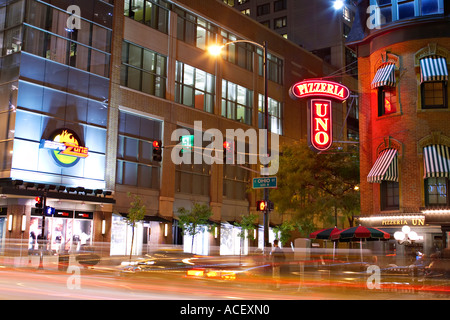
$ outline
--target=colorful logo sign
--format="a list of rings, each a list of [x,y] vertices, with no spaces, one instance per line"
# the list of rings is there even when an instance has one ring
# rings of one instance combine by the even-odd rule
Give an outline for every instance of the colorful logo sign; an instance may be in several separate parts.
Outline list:
[[[86,158],[88,155],[88,148],[81,145],[81,141],[78,137],[75,132],[69,129],[60,129],[51,134],[50,140],[46,140],[42,139],[40,144],[40,148],[48,149],[51,150],[52,156],[58,165],[65,167],[69,167],[73,166],[78,163],[80,158]]]
[[[326,97],[334,99],[341,101],[345,101],[350,95],[349,89],[345,86],[339,83],[323,80],[306,80],[297,83],[293,85],[290,89],[290,95],[295,98],[320,97]]]
[[[333,138],[332,129],[332,106],[330,100],[316,99],[312,99],[310,102],[310,118],[311,120],[309,132],[309,140],[312,147],[317,150],[322,151],[326,150],[331,147]]]

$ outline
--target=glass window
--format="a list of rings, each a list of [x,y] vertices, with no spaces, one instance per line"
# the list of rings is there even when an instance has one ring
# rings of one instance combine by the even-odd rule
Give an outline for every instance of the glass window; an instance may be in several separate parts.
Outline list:
[[[257,16],[266,15],[264,14],[269,14],[270,12],[270,3],[268,3],[261,5],[257,6]]]
[[[9,28],[17,25],[22,23],[23,19],[24,9],[24,5],[25,1],[24,0],[20,0],[10,4],[6,9],[6,28]]]
[[[212,75],[201,70],[177,61],[176,74],[176,88],[175,101],[182,104],[212,113],[214,108],[215,82],[215,77]]]
[[[282,28],[287,26],[287,17],[279,17],[281,18],[276,18],[274,21],[274,29],[277,29]]]
[[[247,124],[251,125],[252,121],[252,101],[253,93],[252,91],[226,80],[222,80],[222,116],[231,119]]]
[[[404,1],[398,3],[398,20],[410,18],[415,16],[414,7],[414,1]]]
[[[386,181],[382,181],[380,188],[381,192],[380,191],[381,197],[381,210],[398,210],[399,206],[399,184],[398,182]]]
[[[162,0],[126,0],[124,4],[124,15],[133,19],[136,21],[143,23],[154,29],[155,29],[167,34],[168,32],[169,5],[166,1]]]
[[[147,49],[123,41],[122,58],[121,84],[130,88],[160,97],[164,98],[166,93],[166,57]]]
[[[396,88],[394,87],[381,87],[379,88],[378,89],[378,116],[381,116],[394,113],[396,112],[397,103]]]
[[[275,100],[269,97],[268,100],[269,126],[269,131],[278,134],[282,135],[282,103]],[[265,124],[264,117],[265,113],[264,106],[264,95],[258,94],[258,120],[259,128],[264,128],[264,122]]]
[[[246,200],[247,198],[247,193],[246,191],[249,180],[249,171],[239,166],[226,164],[223,168],[223,194],[227,199]]]
[[[153,162],[153,140],[161,140],[162,122],[153,119],[125,112],[120,111],[119,116],[119,129],[117,155],[116,183],[147,188],[159,189],[159,178],[160,166],[157,162]]]
[[[425,186],[426,206],[448,206],[448,179],[443,177],[439,178],[427,178],[425,181]]]
[[[435,14],[439,13],[443,13],[443,6],[438,3],[441,1],[437,0],[421,0],[421,9],[422,15]]]
[[[442,81],[438,82],[425,82],[421,84],[421,88],[422,108],[424,109],[443,108],[447,108],[447,84]]]

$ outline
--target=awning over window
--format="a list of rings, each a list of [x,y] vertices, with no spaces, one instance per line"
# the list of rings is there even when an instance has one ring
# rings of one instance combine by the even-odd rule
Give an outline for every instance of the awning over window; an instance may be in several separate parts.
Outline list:
[[[381,152],[380,153],[372,168],[367,177],[367,181],[371,183],[380,183],[383,181],[391,181],[398,182],[398,172],[397,149],[386,149]]]
[[[379,88],[377,87],[387,86],[394,87],[395,85],[395,75],[394,68],[395,70],[395,65],[391,63],[390,63],[382,65],[379,69],[378,69],[374,78],[371,84],[372,89]]]
[[[438,81],[448,81],[448,71],[446,59],[444,57],[436,56],[430,56],[420,60],[421,78],[421,82]]]
[[[424,148],[424,178],[437,177],[450,177],[449,173],[450,171],[450,164],[449,147],[442,145],[431,145]]]

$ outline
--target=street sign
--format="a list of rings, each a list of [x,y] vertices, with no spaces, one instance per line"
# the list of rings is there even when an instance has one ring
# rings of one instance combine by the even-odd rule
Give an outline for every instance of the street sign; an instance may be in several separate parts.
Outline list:
[[[277,188],[277,177],[256,177],[258,178],[253,178],[253,189],[270,188]]]
[[[191,152],[193,148],[194,142],[194,135],[182,135],[180,139],[182,147],[181,152]]]

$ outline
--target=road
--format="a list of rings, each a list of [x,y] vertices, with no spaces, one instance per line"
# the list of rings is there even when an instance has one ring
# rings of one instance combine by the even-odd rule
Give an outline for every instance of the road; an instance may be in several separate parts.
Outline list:
[[[282,281],[281,289],[275,289],[272,282],[265,283],[263,278],[253,279],[242,281],[215,281],[185,278],[184,273],[155,273],[142,275],[134,274],[124,276],[114,272],[98,270],[88,270],[77,268],[67,270],[67,272],[54,270],[39,270],[27,268],[1,268],[0,273],[0,300],[72,300],[76,299],[89,300],[256,300],[357,300],[375,299],[377,300],[450,299],[450,293],[447,289],[432,292],[428,291],[413,290],[403,286],[394,287],[387,290],[371,290],[364,288],[348,286],[337,286],[330,283],[323,283],[307,281],[302,285],[289,281]]]

